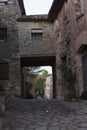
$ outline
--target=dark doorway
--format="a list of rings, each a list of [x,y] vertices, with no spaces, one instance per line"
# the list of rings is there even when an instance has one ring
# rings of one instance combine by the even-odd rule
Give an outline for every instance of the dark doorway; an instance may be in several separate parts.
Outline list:
[[[82,59],[83,67],[83,79],[84,91],[87,91],[87,54],[85,56],[84,55]]]
[[[40,66],[51,66],[52,67],[53,81],[53,98],[56,98],[56,65],[55,60],[56,62],[56,57],[54,56],[43,56],[45,57],[41,56],[43,57],[21,57],[21,76],[22,74],[21,78],[22,76],[21,81],[21,94],[24,99],[24,94],[25,96],[24,91],[24,75],[23,68],[25,67]]]

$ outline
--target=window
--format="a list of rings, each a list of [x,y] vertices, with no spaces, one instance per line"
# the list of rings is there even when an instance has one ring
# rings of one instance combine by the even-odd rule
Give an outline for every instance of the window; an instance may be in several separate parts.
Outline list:
[[[32,29],[32,33],[31,31],[32,35],[31,33],[32,37],[32,41],[35,42],[41,42],[42,40],[42,29]]]
[[[32,33],[32,41],[36,41],[37,42],[42,40],[42,34],[40,33]]]
[[[8,1],[9,0],[0,0],[0,5],[6,5]]]
[[[8,80],[9,78],[9,64],[7,63],[0,63],[0,80]]]
[[[7,28],[0,28],[0,41],[4,41],[7,40]]]

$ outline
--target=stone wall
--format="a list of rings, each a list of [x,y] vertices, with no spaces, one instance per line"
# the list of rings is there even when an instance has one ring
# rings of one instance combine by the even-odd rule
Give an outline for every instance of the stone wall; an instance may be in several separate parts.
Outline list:
[[[77,92],[77,94],[79,97],[84,89],[83,86],[83,69],[82,60],[84,49],[82,49],[80,48],[84,47],[82,46],[87,44],[86,41],[87,37],[87,26],[86,28],[87,22],[87,2],[86,0],[82,1],[84,3],[81,3],[77,0],[72,0],[74,1],[67,0],[69,1],[65,2],[61,10],[58,15],[57,19],[55,19],[54,24],[54,28],[56,28],[55,33],[57,41],[55,42],[57,43],[56,48],[57,48],[56,51],[57,61],[56,59],[57,64],[57,68],[59,67],[61,63],[61,59],[64,55],[65,53],[67,56],[67,61],[68,65],[72,67],[74,72],[76,73],[76,85],[75,85]],[[60,80],[62,78],[60,70],[58,69],[57,70],[57,79],[58,77],[57,84],[59,93],[56,95],[61,96],[63,94],[62,91],[62,87],[58,81],[60,76]],[[83,12],[84,10],[84,14]]]
[[[16,22],[16,18],[20,16],[21,16],[21,12],[19,7],[18,2],[17,0],[8,0],[8,3],[5,5],[1,5],[0,8],[0,27],[4,27],[7,28],[7,40],[5,42],[0,41],[0,61],[3,62],[3,61],[8,62],[9,66],[9,80],[4,81],[6,80],[0,81],[1,82],[2,82],[5,88],[6,92],[8,95],[12,95],[12,94],[15,89],[15,87],[19,86],[20,82],[19,84],[19,77],[16,76],[20,75],[19,72],[20,72],[19,67],[19,59],[18,55],[19,51],[18,34],[18,29],[16,25],[17,25]]]
[[[27,58],[31,57],[37,59],[34,57],[43,57],[41,58],[48,56],[55,56],[56,58],[55,43],[55,37],[53,29],[53,25],[47,21],[39,21],[29,20],[26,22],[27,21],[21,22],[17,22],[17,26],[19,31],[18,35],[19,37],[19,52],[20,58],[22,57],[26,58],[24,57],[29,57]],[[32,30],[41,30],[42,32],[42,39],[41,39],[37,41],[32,40]],[[47,64],[47,60],[46,62],[43,58],[44,62],[40,63],[41,65],[45,65]],[[38,59],[37,63],[38,61],[38,63],[34,64],[33,65],[35,66],[39,64],[39,59]],[[36,16],[32,16],[32,18],[35,17],[37,17],[38,20],[39,15],[38,17]],[[50,66],[52,64],[49,62],[49,58],[48,60]],[[28,63],[30,66],[29,62]],[[26,64],[25,65],[26,67]]]
[[[44,56],[49,55],[47,56],[51,55],[55,55],[55,47],[54,36],[53,27],[51,23],[47,22],[37,22],[31,21],[33,22],[27,21],[29,22],[18,22],[17,25],[19,30],[19,34],[20,50],[20,56],[42,56],[40,55]],[[36,30],[41,29],[42,31],[42,40],[41,40],[37,42],[32,41],[32,29],[38,29]]]
[[[62,75],[60,69],[60,67],[62,62],[62,58],[65,56],[67,48],[66,50],[66,32],[67,34],[65,23],[65,19],[64,21],[65,17],[65,4],[63,9],[62,7],[62,9],[54,22],[54,29],[56,40],[56,84],[57,88],[56,93],[57,97],[59,98],[64,96],[64,91],[60,81],[61,81]]]
[[[46,22],[40,21],[30,21],[24,22],[24,21],[16,23],[19,30],[18,36],[19,34],[19,40],[20,56],[38,56],[56,55],[56,88],[57,88],[56,92],[56,96],[59,97],[64,96],[64,89],[61,84],[60,81],[62,77],[62,76],[61,72],[59,68],[64,57],[67,57],[67,63],[70,68],[71,66],[74,73],[75,71],[76,75],[76,82],[75,86],[77,91],[77,94],[79,97],[84,89],[83,86],[83,70],[82,59],[84,51],[84,50],[80,48],[84,47],[82,46],[87,44],[86,42],[87,28],[87,1],[85,0],[80,2],[77,0],[67,0],[69,1],[65,2],[61,10],[57,16],[54,22],[54,31],[52,24],[49,23],[45,21]],[[41,42],[35,43],[37,42],[32,42],[31,31],[33,29],[42,29],[43,31],[43,41]],[[56,36],[56,41],[55,39]],[[55,37],[54,35],[55,33]]]
[[[79,96],[83,90],[83,72],[82,59],[84,51],[84,49],[80,49],[84,46],[82,45],[87,45],[86,40],[87,42],[87,0],[84,0],[83,3],[79,3],[79,1],[77,0],[69,0],[65,2],[62,8],[54,22],[54,28],[52,23],[49,23],[46,19],[42,20],[36,16],[35,15],[36,20],[32,18],[26,21],[16,21],[17,18],[21,19],[21,11],[17,0],[8,0],[8,4],[1,6],[0,7],[0,27],[4,27],[7,28],[7,39],[4,43],[0,41],[0,61],[8,62],[9,64],[9,80],[0,80],[1,83],[3,84],[8,95],[12,96],[13,95],[20,95],[21,89],[21,65],[20,61],[21,57],[51,56],[55,56],[56,58],[56,63],[55,67],[56,73],[56,83],[55,81],[56,87],[56,96],[59,97],[64,96],[64,91],[60,81],[62,77],[59,67],[61,64],[62,59],[66,56],[67,56],[67,62],[69,66],[71,66],[76,73],[77,80],[76,83],[76,89]],[[41,29],[42,31],[42,40],[41,40],[37,42],[32,41],[32,29]]]
[[[77,10],[75,5],[73,2],[70,2],[70,10],[69,8],[70,12],[70,30],[71,36],[70,34],[71,38],[70,36],[71,40],[70,45],[71,55],[71,59],[72,67],[73,65],[75,71],[76,71],[77,82],[76,83],[76,87],[78,95],[79,96],[80,96],[84,89],[83,80],[83,71],[82,58],[82,54],[83,56],[82,52],[79,52],[79,50],[81,47],[81,46],[85,44],[86,46],[86,23],[85,25],[86,21],[86,15],[87,1],[84,0],[83,2],[83,6],[82,7],[81,2],[79,5],[78,1],[76,1],[78,6],[77,7],[78,8]],[[84,8],[84,12],[81,12],[82,8]],[[71,15],[72,13],[72,17]],[[83,13],[85,14],[82,14]]]

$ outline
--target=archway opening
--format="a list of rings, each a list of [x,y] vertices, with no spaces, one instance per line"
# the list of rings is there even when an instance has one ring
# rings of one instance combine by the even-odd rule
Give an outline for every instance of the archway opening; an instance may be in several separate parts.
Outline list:
[[[45,56],[47,57],[21,57],[21,94],[23,98],[34,99],[42,98],[47,99],[51,99],[56,97],[56,78],[55,63],[56,59],[55,61],[55,56],[47,56],[49,57]]]

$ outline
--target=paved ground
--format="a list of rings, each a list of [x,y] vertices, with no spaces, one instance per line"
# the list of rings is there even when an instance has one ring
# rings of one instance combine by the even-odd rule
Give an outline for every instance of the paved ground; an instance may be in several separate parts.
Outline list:
[[[33,101],[26,100],[8,99],[6,103],[6,112],[4,116],[0,117],[0,130],[87,130],[87,102],[76,102],[70,103],[57,100],[31,100]]]

